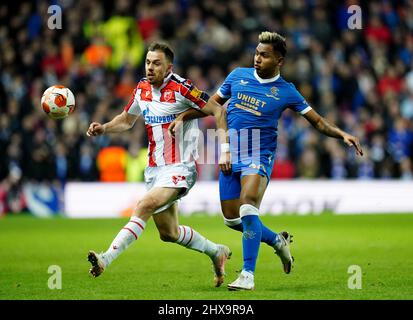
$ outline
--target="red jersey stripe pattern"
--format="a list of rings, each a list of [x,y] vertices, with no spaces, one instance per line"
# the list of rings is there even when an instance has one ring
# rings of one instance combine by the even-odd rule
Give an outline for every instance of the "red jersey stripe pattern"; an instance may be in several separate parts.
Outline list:
[[[197,119],[186,121],[182,129],[182,134],[174,139],[170,137],[167,131],[170,123],[181,113],[191,108],[200,109],[204,107],[209,98],[206,93],[198,89],[192,84],[190,80],[185,79],[176,74],[171,73],[164,79],[164,83],[158,88],[153,86],[144,78],[139,82],[135,89],[132,97],[128,104],[123,109],[130,114],[143,117],[148,136],[148,165],[152,167],[180,163],[187,163],[192,162],[198,158],[198,136],[193,134],[198,131],[198,123]],[[187,134],[190,135],[191,139],[185,139]]]

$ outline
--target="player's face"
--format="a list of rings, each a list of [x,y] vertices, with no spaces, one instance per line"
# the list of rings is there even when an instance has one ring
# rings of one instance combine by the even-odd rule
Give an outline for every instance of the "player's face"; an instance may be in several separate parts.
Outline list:
[[[159,86],[162,85],[164,78],[168,75],[172,68],[172,64],[168,61],[163,51],[148,51],[146,58],[145,68],[146,74],[147,79],[149,83],[155,86]]]
[[[278,70],[281,66],[284,60],[282,56],[279,52],[275,51],[274,50],[271,44],[267,44],[259,43],[256,49],[254,60],[254,67],[256,70],[258,75],[263,78],[270,78],[274,76],[279,72]]]

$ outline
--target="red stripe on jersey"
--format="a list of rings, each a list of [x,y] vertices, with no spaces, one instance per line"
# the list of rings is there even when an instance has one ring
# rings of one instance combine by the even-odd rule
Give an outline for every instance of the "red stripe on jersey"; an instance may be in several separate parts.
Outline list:
[[[174,80],[169,80],[167,84],[166,84],[161,91],[166,90],[170,90],[176,92],[180,92],[180,88],[181,84],[178,83]]]
[[[134,233],[131,229],[124,227],[123,229],[130,231],[134,236],[135,238],[136,241],[138,237],[135,232]]]
[[[207,101],[206,101],[201,98],[203,94],[203,92],[198,89],[194,86],[192,85],[188,87],[182,84],[180,84],[180,93],[186,98],[197,105],[199,108],[203,108],[205,105]]]
[[[149,165],[150,167],[154,167],[156,166],[155,155],[155,151],[156,143],[154,139],[152,127],[151,125],[146,125],[148,135],[149,145],[149,150],[148,154],[149,160]]]
[[[137,91],[137,86],[134,90],[131,98],[127,105],[124,107],[124,111],[128,112],[130,108],[134,101],[135,95]]]
[[[138,85],[138,89],[141,89],[140,98],[144,101],[152,101],[152,89],[150,83],[145,80],[142,80]]]
[[[165,161],[165,164],[168,164],[179,163],[180,161],[179,143],[176,142],[176,137],[175,139],[169,136],[168,132],[168,128],[170,124],[171,123],[164,123],[166,124],[162,124],[162,129],[164,141],[164,148],[163,153]]]

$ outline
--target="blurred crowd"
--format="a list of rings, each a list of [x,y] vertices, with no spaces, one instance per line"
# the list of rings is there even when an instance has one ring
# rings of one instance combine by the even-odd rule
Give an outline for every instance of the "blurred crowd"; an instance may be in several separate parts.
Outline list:
[[[174,72],[190,79],[201,89],[213,94],[230,71],[237,66],[251,66],[259,32],[264,30],[277,31],[287,38],[287,58],[282,70],[283,77],[294,84],[312,106],[327,119],[360,138],[365,153],[364,157],[356,157],[355,152],[340,141],[322,136],[301,117],[287,110],[280,122],[277,158],[272,179],[306,178],[353,179],[412,179],[413,139],[413,0],[398,1],[248,0],[112,1],[63,1],[21,1],[0,5],[0,203],[10,203],[19,209],[20,183],[27,181],[45,181],[64,185],[66,181],[142,181],[142,172],[146,164],[147,140],[142,120],[138,121],[130,132],[117,135],[89,138],[84,135],[91,121],[106,122],[121,112],[130,97],[135,85],[144,74],[144,51],[150,42],[161,39],[168,41],[175,50]],[[76,95],[76,111],[64,121],[54,121],[47,118],[40,106],[40,99],[44,89],[55,84],[67,85]],[[352,13],[347,12],[349,5],[359,5],[362,10],[361,29],[349,29],[348,20]],[[199,171],[201,180],[217,179],[217,165],[201,165]],[[56,20],[49,5],[59,5],[62,13],[61,28],[52,28]],[[214,118],[208,117],[200,120],[200,129],[215,128]],[[105,171],[120,171],[117,175],[105,177]]]

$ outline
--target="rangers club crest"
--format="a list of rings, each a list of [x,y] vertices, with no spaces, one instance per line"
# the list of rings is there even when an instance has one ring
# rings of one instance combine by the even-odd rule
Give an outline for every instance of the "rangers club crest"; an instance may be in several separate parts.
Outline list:
[[[274,86],[273,88],[272,86],[270,90],[271,94],[266,94],[266,96],[272,98],[276,100],[277,100],[281,99],[278,96],[278,91],[279,91],[277,87]]]

